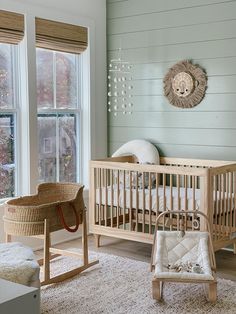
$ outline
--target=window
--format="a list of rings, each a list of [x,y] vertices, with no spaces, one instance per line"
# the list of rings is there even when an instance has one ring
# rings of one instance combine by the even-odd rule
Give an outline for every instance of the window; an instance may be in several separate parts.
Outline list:
[[[89,134],[88,108],[81,110],[82,97],[82,89],[86,91],[83,96],[83,104],[89,105],[89,84],[86,80],[89,76],[89,63],[88,56],[81,57],[82,53],[86,50],[88,42],[87,28],[81,26],[51,21],[35,17],[0,10],[0,199],[35,193],[35,188],[39,182],[78,182],[82,180],[80,174],[82,169],[81,160],[88,160],[87,155],[89,140],[85,141],[86,145],[81,159],[81,153],[82,139]],[[35,20],[35,35],[31,31],[31,22]],[[24,41],[24,20],[26,20],[27,36]],[[83,123],[83,129],[86,125],[86,132],[81,132],[82,121],[86,119],[87,123]],[[81,77],[85,78],[83,87],[80,83],[82,81]]]
[[[16,146],[16,135],[15,137],[16,130],[18,113],[17,111],[17,107],[16,68],[16,61],[17,46],[9,44],[0,43],[0,198],[15,196],[16,190],[16,160],[15,156]]]
[[[37,48],[36,52],[37,68],[37,95],[38,117],[39,169],[39,182],[59,181],[76,182],[79,175],[78,159],[79,155],[79,120],[80,116],[79,105],[79,55],[54,51],[46,49]]]

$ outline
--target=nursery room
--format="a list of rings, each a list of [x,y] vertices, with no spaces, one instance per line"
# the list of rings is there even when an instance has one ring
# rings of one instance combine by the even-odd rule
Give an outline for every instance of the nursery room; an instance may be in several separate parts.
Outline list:
[[[236,303],[236,111],[236,0],[230,0],[146,0],[20,0],[0,0],[0,314],[72,314],[189,313],[235,313]]]

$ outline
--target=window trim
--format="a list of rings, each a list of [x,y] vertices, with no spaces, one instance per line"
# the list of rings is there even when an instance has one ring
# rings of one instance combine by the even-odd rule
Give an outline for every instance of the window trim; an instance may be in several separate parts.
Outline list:
[[[16,185],[19,189],[16,190],[17,195],[27,195],[35,193],[38,180],[38,173],[37,169],[38,161],[38,148],[37,131],[35,127],[37,123],[37,108],[36,75],[35,26],[34,28],[35,15],[26,13],[25,16],[25,36],[19,45],[19,62],[18,66],[19,76],[19,95],[20,111],[18,107],[18,118],[17,133],[21,134],[18,142],[16,155],[21,157],[17,158],[18,176],[16,180]],[[78,124],[77,131],[81,140],[79,144],[78,164],[80,167],[77,172],[79,177],[77,181],[83,183],[87,189],[89,185],[89,161],[91,158],[91,143],[95,144],[94,140],[91,136],[91,129],[96,138],[94,119],[95,108],[91,107],[91,97],[94,98],[94,91],[91,90],[91,85],[94,85],[94,80],[90,76],[91,70],[94,75],[94,60],[91,55],[90,49],[91,43],[91,39],[89,35],[89,44],[87,49],[80,56],[80,75],[78,79],[80,83],[81,93],[81,98],[80,102]],[[92,46],[94,46],[94,26],[92,22]],[[64,17],[65,22],[70,21],[69,16]],[[75,17],[74,21],[78,20],[78,17]],[[56,20],[55,15],[52,19]],[[90,32],[89,26],[87,31]],[[67,113],[70,110],[66,109]]]

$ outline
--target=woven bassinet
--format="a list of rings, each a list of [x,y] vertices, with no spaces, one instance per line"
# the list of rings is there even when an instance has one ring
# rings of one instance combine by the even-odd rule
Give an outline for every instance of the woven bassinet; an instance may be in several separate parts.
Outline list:
[[[76,231],[83,218],[82,214],[85,207],[83,197],[83,190],[84,186],[80,184],[68,183],[43,183],[38,185],[37,191],[36,195],[20,197],[10,200],[5,203],[5,213],[3,218],[4,222],[4,230],[6,234],[28,236],[39,235],[44,233],[44,220],[49,218],[50,226],[50,232],[56,231],[65,228],[69,231]],[[76,229],[71,229],[69,227],[77,225]]]

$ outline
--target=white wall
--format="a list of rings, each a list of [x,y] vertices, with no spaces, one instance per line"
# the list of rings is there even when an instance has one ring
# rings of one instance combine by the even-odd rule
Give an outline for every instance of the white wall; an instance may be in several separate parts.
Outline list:
[[[12,0],[0,0],[0,9],[26,14],[26,24],[34,20],[35,16],[67,23],[76,24],[89,28],[89,52],[88,56],[90,60],[90,71],[89,75],[90,91],[90,99],[88,99],[91,121],[90,136],[91,144],[87,155],[88,159],[100,158],[106,156],[107,152],[107,134],[106,89],[106,0],[36,0],[32,1],[28,0],[20,0],[16,1]],[[55,241],[59,242],[63,240],[67,240],[71,235],[60,231],[55,237]],[[32,91],[32,99],[30,99],[31,93],[29,90],[29,104],[34,107],[34,91]],[[26,25],[26,31],[33,33],[34,25]],[[3,237],[2,223],[0,220],[0,242],[4,240]],[[40,242],[26,242],[34,246],[38,246]],[[35,146],[35,156],[37,153],[37,146],[33,143],[31,144]],[[0,217],[2,217],[2,207],[0,207]],[[36,70],[34,69],[28,69],[29,72]],[[29,84],[34,89],[31,81]],[[83,166],[88,169],[88,164]],[[88,178],[84,178],[87,184]],[[30,49],[35,48],[31,46]]]

